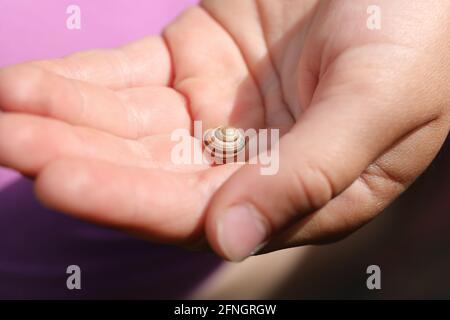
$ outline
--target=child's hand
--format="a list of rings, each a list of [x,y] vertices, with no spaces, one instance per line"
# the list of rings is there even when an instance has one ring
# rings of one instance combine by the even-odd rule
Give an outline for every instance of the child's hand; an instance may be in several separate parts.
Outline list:
[[[370,1],[262,0],[205,0],[201,7],[191,8],[166,29],[163,37],[148,38],[118,50],[81,53],[61,60],[33,62],[0,70],[0,163],[37,178],[36,191],[41,200],[49,206],[81,218],[118,227],[163,242],[190,244],[202,238],[205,231],[210,244],[220,255],[233,260],[243,259],[262,243],[270,239],[264,251],[332,240],[346,235],[376,215],[407,187],[428,165],[440,148],[449,131],[450,71],[450,3],[446,0],[380,0],[381,30],[368,30],[366,23]],[[170,133],[177,128],[192,129],[193,120],[202,120],[204,129],[226,124],[244,128],[279,128],[283,134],[280,144],[280,171],[274,176],[261,176],[258,165],[227,165],[211,168],[204,166],[176,166],[172,163]]]

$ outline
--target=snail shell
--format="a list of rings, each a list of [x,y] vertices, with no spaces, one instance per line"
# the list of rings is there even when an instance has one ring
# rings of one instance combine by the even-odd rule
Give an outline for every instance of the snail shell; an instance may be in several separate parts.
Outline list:
[[[203,140],[206,152],[215,162],[220,164],[237,161],[238,156],[245,148],[245,137],[242,131],[233,127],[225,126],[221,126],[216,128],[207,130],[204,135]]]

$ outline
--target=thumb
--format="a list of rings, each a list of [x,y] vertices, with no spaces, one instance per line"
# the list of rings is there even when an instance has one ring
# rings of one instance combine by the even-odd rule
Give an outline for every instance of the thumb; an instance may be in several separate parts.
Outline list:
[[[338,95],[333,95],[327,89],[320,93],[324,98],[315,99],[290,132],[283,136],[279,143],[279,171],[273,175],[261,175],[261,165],[247,164],[235,173],[217,192],[213,198],[206,214],[206,234],[212,248],[226,259],[240,261],[253,253],[274,235],[306,215],[322,207],[351,184],[383,151],[400,139],[403,135],[429,120],[421,109],[418,97],[413,97],[408,87],[403,99],[398,99],[398,95],[404,95],[392,84],[386,83],[386,87],[382,88],[369,82],[358,81],[358,91],[348,85],[345,89],[340,85]]]

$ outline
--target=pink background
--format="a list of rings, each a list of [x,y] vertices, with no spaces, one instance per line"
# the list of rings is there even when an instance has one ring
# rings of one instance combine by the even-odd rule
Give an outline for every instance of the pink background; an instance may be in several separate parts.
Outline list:
[[[50,58],[62,56],[76,51],[94,48],[114,47],[150,34],[156,34],[181,11],[188,6],[199,2],[194,0],[54,0],[0,0],[0,67],[29,60]],[[81,30],[67,30],[66,25],[67,16],[66,10],[69,5],[78,5],[81,10]],[[17,179],[18,175],[8,170],[0,168],[0,190]]]

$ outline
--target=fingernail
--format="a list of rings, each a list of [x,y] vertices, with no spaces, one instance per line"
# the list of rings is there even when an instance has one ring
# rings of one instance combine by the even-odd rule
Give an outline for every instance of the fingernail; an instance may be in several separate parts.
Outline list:
[[[244,205],[230,207],[218,221],[218,238],[221,248],[229,259],[233,261],[241,261],[251,255],[263,245],[268,235],[267,224],[261,214],[251,205],[244,204]]]

